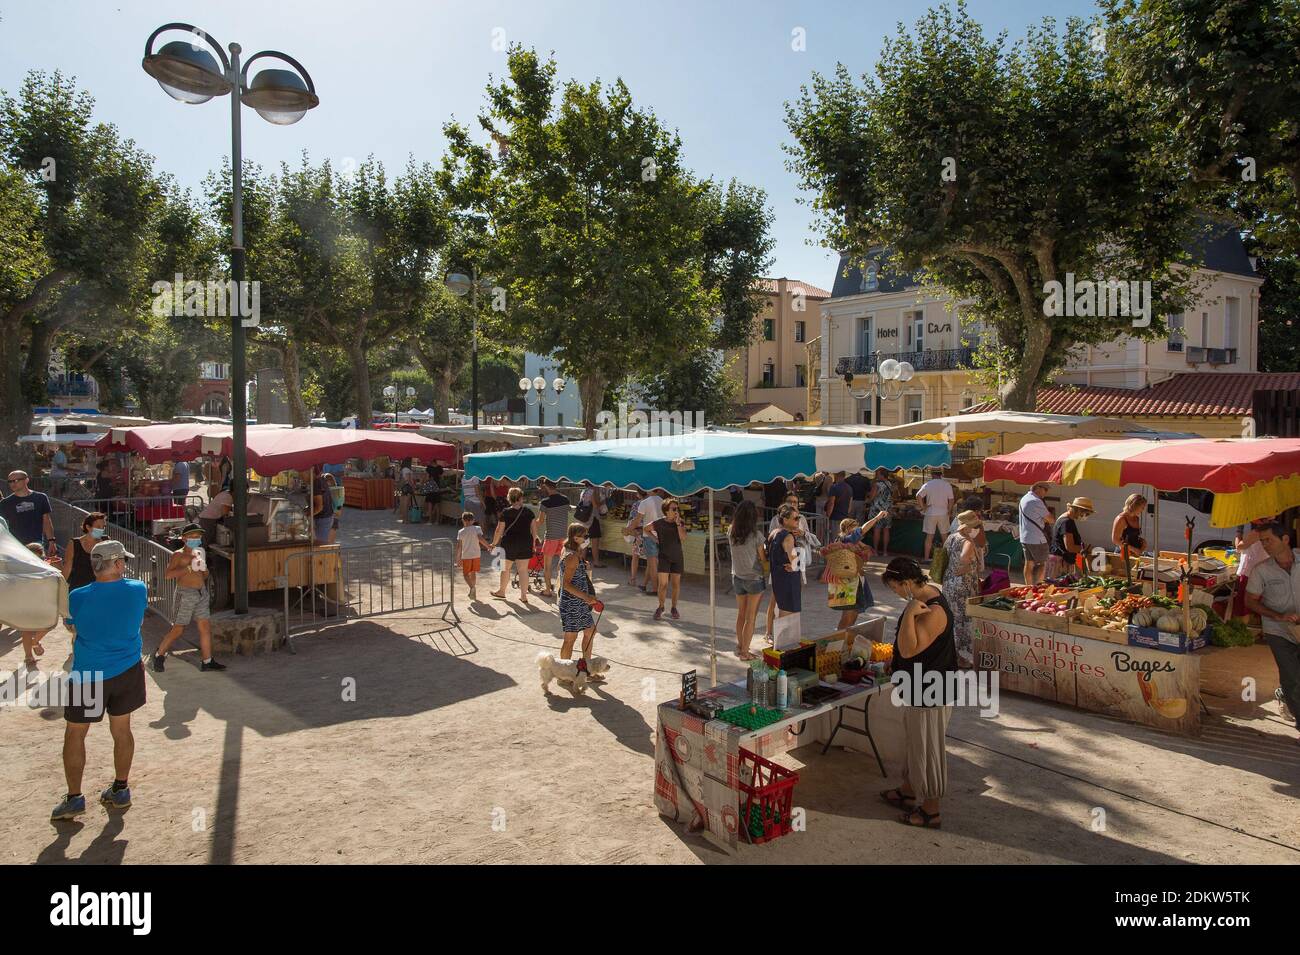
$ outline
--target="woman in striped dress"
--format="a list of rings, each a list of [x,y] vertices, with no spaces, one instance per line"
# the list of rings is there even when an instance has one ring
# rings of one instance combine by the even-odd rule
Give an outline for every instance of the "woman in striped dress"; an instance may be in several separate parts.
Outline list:
[[[592,611],[597,604],[594,585],[590,577],[586,546],[588,530],[585,525],[575,522],[569,525],[564,547],[564,555],[561,568],[561,584],[558,608],[562,624],[563,640],[561,659],[570,659],[579,632],[583,633],[582,658],[583,667],[592,654],[595,631],[595,623]]]

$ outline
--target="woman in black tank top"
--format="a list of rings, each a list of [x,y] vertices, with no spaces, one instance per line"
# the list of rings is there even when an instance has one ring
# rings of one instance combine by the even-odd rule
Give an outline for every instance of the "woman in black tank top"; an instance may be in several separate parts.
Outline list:
[[[70,540],[65,550],[65,564],[64,568],[69,592],[94,582],[95,578],[90,558],[90,550],[104,538],[104,531],[106,524],[106,515],[100,512],[89,513],[83,520],[81,536]]]
[[[890,561],[881,579],[897,595],[909,601],[896,627],[892,666],[896,686],[895,699],[902,698],[906,758],[902,786],[880,794],[887,802],[906,811],[901,821],[911,826],[940,828],[939,800],[946,790],[947,776],[945,734],[955,701],[952,675],[958,670],[953,614],[942,592],[925,574],[915,560],[903,556]]]

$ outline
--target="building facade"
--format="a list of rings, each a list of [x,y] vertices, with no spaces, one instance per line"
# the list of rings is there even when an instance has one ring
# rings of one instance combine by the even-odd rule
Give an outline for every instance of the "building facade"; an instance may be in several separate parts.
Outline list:
[[[963,318],[961,305],[938,289],[922,287],[912,276],[890,273],[876,252],[868,254],[865,269],[851,263],[849,255],[842,257],[830,298],[821,303],[821,406],[820,423],[892,426],[959,413],[982,400],[967,370],[984,331],[978,322]],[[1196,258],[1196,302],[1181,315],[1167,317],[1171,332],[1166,340],[1142,341],[1127,335],[1105,346],[1080,348],[1054,384],[1140,390],[1186,372],[1254,373],[1258,366],[1259,289],[1261,284],[1237,234],[1222,231],[1188,249]],[[889,397],[854,398],[865,390],[869,375],[887,358],[910,362],[916,371],[911,381],[889,390]],[[853,387],[846,385],[844,375],[854,375]]]
[[[727,353],[728,372],[740,386],[739,403],[744,406],[774,405],[798,421],[809,420],[809,389],[815,389],[818,339],[821,323],[819,307],[832,296],[830,292],[807,283],[782,277],[760,280],[760,288],[766,300],[758,319],[758,336],[747,347]]]

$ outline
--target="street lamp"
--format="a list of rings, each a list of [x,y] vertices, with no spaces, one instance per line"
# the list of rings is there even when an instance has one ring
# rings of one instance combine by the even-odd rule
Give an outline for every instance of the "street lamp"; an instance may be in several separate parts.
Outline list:
[[[479,277],[476,267],[472,267],[472,276],[467,276],[462,273],[453,273],[447,276],[446,285],[451,292],[459,297],[463,297],[468,293],[471,297],[472,319],[473,323],[472,342],[472,365],[471,398],[472,427],[477,428],[479,423],[478,404],[478,337],[477,330],[478,308],[478,291],[491,292],[495,286],[491,279]]]
[[[519,389],[524,392],[524,399],[527,406],[532,407],[540,402],[549,407],[554,407],[557,403],[566,386],[566,380],[562,377],[556,377],[551,383],[554,393],[554,397],[546,397],[546,379],[540,375],[532,379],[521,377],[519,381]]]
[[[384,387],[382,392],[385,397],[393,399],[394,417],[393,426],[396,430],[399,414],[399,408],[398,403],[399,391],[397,387],[391,384]],[[412,386],[406,386],[405,393],[408,401],[412,401],[416,395],[416,389]]]
[[[218,42],[195,26],[174,21],[156,29],[146,41],[142,67],[172,99],[195,106],[216,97],[231,94],[232,166],[232,213],[231,274],[236,289],[232,319],[232,428],[233,460],[232,489],[235,519],[234,600],[236,614],[248,612],[247,559],[247,483],[246,440],[247,418],[246,327],[256,326],[257,318],[240,315],[245,268],[242,216],[242,161],[241,104],[251,106],[261,117],[276,125],[292,125],[320,103],[311,78],[299,62],[282,52],[272,50],[256,53],[240,64],[241,45],[229,43],[229,58]],[[258,58],[277,59],[294,69],[263,69],[248,83],[248,69]],[[155,40],[168,30],[189,33],[190,39],[169,41],[154,51]],[[200,44],[200,40],[216,52],[216,58]]]
[[[880,362],[875,371],[869,373],[867,386],[863,389],[854,389],[855,374],[851,371],[846,371],[843,375],[843,379],[853,398],[861,400],[878,395],[885,400],[895,401],[902,396],[902,386],[913,378],[915,373],[914,367],[908,362],[899,362],[891,357]]]

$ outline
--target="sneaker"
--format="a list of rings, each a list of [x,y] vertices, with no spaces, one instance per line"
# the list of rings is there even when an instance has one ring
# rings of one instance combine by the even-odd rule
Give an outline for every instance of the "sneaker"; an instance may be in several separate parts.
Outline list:
[[[154,654],[152,658],[152,668],[154,672],[164,672],[165,668],[165,656],[156,654]]]
[[[72,819],[86,810],[85,795],[78,795],[74,797],[67,797],[55,807],[51,815],[51,821]]]
[[[654,613],[653,619],[657,621],[661,620],[663,616],[664,611],[664,607],[658,607]]]
[[[201,663],[201,671],[223,671],[227,669],[226,665],[221,664],[214,658],[209,661]]]
[[[131,804],[131,797],[129,787],[115,791],[110,787],[101,793],[100,802],[108,808],[120,809],[118,810],[129,808]]]
[[[1282,687],[1275,688],[1274,696],[1280,705],[1281,713],[1284,718],[1294,718],[1286,702]]]
[[[671,609],[670,615],[673,620],[680,619],[679,610],[675,607]]]

